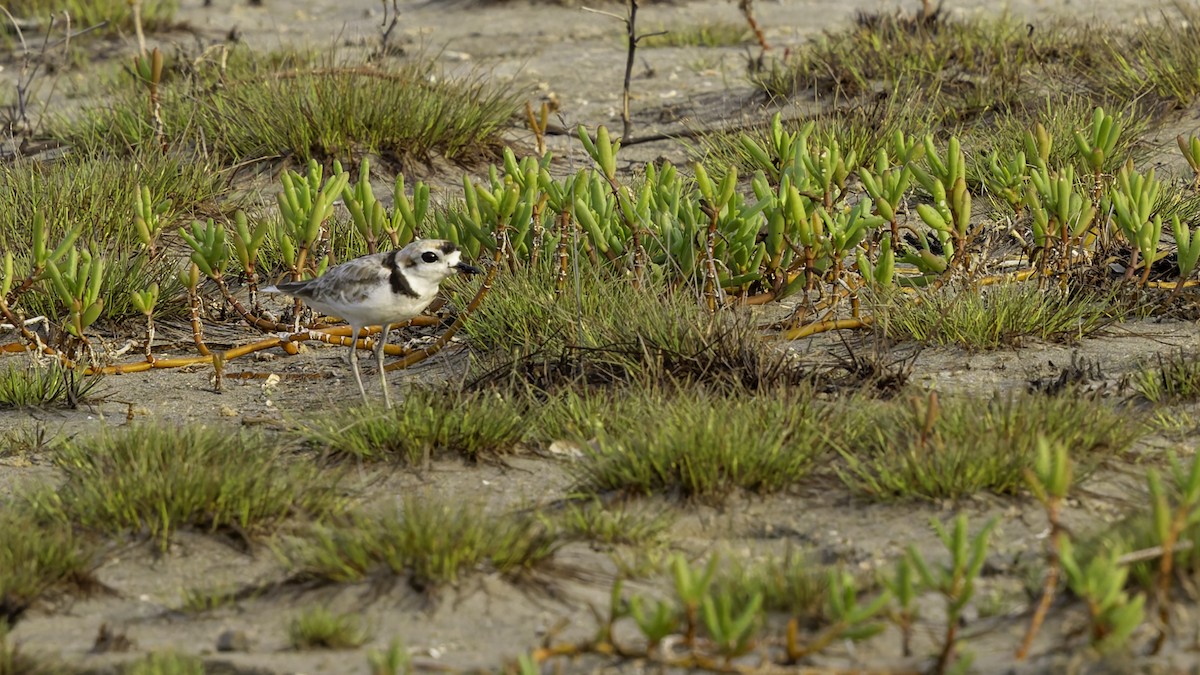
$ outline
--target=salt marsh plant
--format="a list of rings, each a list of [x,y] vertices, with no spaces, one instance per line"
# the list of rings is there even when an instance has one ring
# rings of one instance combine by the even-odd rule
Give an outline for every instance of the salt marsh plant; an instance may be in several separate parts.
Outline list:
[[[395,182],[396,208],[389,214],[370,191],[365,163],[354,186],[336,161],[329,177],[311,162],[307,174],[286,174],[287,182],[279,227],[240,221],[232,232],[219,220],[182,229],[195,263],[250,325],[274,333],[299,328],[262,318],[235,298],[225,276],[233,252],[248,280],[281,265],[294,276],[319,273],[337,258],[421,235],[455,240],[470,256],[490,255],[515,275],[552,280],[544,311],[525,301],[519,309],[542,318],[557,312],[559,319],[533,327],[526,343],[542,349],[547,328],[581,339],[566,343],[575,354],[618,356],[598,366],[618,378],[641,368],[608,343],[590,344],[562,300],[584,297],[583,284],[616,287],[624,277],[630,294],[681,306],[698,297],[710,315],[737,302],[760,304],[802,292],[806,297],[784,326],[792,339],[820,330],[869,325],[873,318],[860,316],[862,288],[935,287],[965,281],[968,288],[996,262],[985,254],[990,236],[973,215],[966,149],[952,137],[943,146],[928,134],[920,139],[896,130],[866,169],[858,153],[816,133],[811,125],[789,131],[777,117],[763,142],[747,137],[740,142],[755,172],[744,194],[736,170],[711,177],[702,165],[694,166],[694,183],[669,164],[649,166],[641,182],[625,183],[616,170],[619,145],[603,128],[578,134],[594,164],[560,180],[549,173],[549,156],[519,159],[509,150],[483,181],[464,179],[462,208],[429,209],[429,187]],[[1129,255],[1127,282],[1150,287],[1148,262],[1163,258],[1162,217],[1146,211],[1157,191],[1153,177],[1125,169],[1112,180],[1103,169],[1124,136],[1116,119],[1097,108],[1089,131],[1076,137],[1076,153],[1086,154],[1086,175],[1048,164],[1051,142],[1043,129],[1028,133],[1026,159],[997,157],[994,190],[1011,193],[1014,205],[1035,217],[1012,230],[1036,265],[1012,275],[1019,279],[1068,274],[1113,253]],[[669,343],[653,347],[685,371],[708,373],[741,359],[732,376],[744,383],[794,375],[765,357],[748,359],[740,337],[721,358],[696,358],[713,352],[713,332],[748,335],[720,315],[687,335],[624,321],[680,345],[699,336],[702,349],[676,350]],[[982,319],[986,306],[967,312],[964,321],[980,335],[964,337],[989,345],[1027,333],[1085,332],[1101,322],[1099,302],[1018,308],[1010,317],[1041,316],[1052,324],[1000,326]],[[1175,226],[1180,278],[1192,272],[1194,252],[1188,223]],[[143,248],[156,243],[143,197],[138,212],[147,227],[137,228]],[[328,208],[339,193],[351,212],[348,223],[337,223]],[[899,207],[915,197],[919,221],[900,226]],[[497,339],[478,321],[466,329],[482,344]],[[871,198],[855,196],[854,175],[859,175]],[[143,290],[155,281],[169,298],[161,280],[143,278],[132,287]],[[143,315],[124,292],[122,300],[132,316]],[[1096,208],[1097,191],[1114,215]],[[935,307],[935,326],[949,326]],[[1047,303],[1031,290],[1031,303]],[[638,321],[664,313],[648,310]],[[905,304],[934,306],[934,300]]]
[[[907,550],[907,555],[924,588],[941,595],[945,605],[945,628],[936,662],[931,672],[940,674],[948,672],[967,672],[973,657],[960,653],[959,644],[960,617],[975,594],[975,584],[986,560],[990,537],[997,521],[991,520],[973,535],[969,534],[967,516],[959,515],[949,530],[937,519],[931,521],[935,531],[950,555],[949,563],[929,564],[919,550],[910,545]]]
[[[820,460],[832,452],[837,439],[830,440],[827,430],[841,426],[836,411],[823,407],[807,395],[782,391],[762,398],[728,397],[701,390],[684,390],[619,426],[601,431],[593,445],[580,439],[587,461],[576,465],[578,493],[599,494],[616,490],[638,495],[665,494],[706,500],[718,500],[737,488],[752,492],[775,492],[796,484],[816,469]]]
[[[103,393],[102,380],[100,376],[82,374],[65,367],[59,361],[52,361],[45,365],[31,364],[21,367],[10,364],[0,371],[0,409],[13,408],[45,407],[59,405],[76,406],[80,403]]]
[[[665,532],[673,524],[676,514],[670,509],[657,510],[626,505],[607,505],[596,499],[582,504],[568,503],[561,513],[548,514],[544,517],[549,526],[567,537],[572,537],[603,545],[638,545],[652,544],[662,539]]]
[[[1200,461],[1186,465],[1171,452],[1165,476],[1154,468],[1147,473],[1149,507],[1135,511],[1122,521],[1072,545],[1070,541],[1063,541],[1062,565],[1072,592],[1086,603],[1091,621],[1090,642],[1100,653],[1122,649],[1142,623],[1146,601],[1153,599],[1158,634],[1150,649],[1157,654],[1171,635],[1178,612],[1177,584],[1189,585],[1196,572],[1200,556],[1200,475]]]
[[[142,658],[132,662],[123,672],[124,675],[204,675],[206,669],[203,660],[196,656],[170,651],[154,652]]]
[[[1157,572],[1155,591],[1160,633],[1154,648],[1155,653],[1161,649],[1171,631],[1172,617],[1172,589],[1175,579],[1175,561],[1177,549],[1187,547],[1180,545],[1186,532],[1200,523],[1200,462],[1194,460],[1187,470],[1173,453],[1170,457],[1170,481],[1165,487],[1158,471],[1151,469],[1147,475],[1155,537],[1161,550]]]
[[[393,410],[357,407],[308,418],[299,426],[301,435],[335,457],[350,457],[371,460],[391,460],[410,466],[423,467],[433,458],[452,456],[473,461],[485,457],[511,452],[524,437],[531,412],[527,401],[495,391],[465,392],[447,389],[412,388],[405,396],[403,405]]]
[[[333,583],[352,583],[380,574],[404,578],[416,589],[432,589],[444,584],[453,584],[483,565],[513,578],[546,562],[558,546],[556,536],[539,523],[533,514],[496,515],[486,512],[480,505],[413,495],[405,500],[399,512],[373,517],[355,516],[348,523],[314,527],[285,546],[283,554],[294,574]]]
[[[163,228],[170,230],[181,221],[201,212],[222,211],[217,202],[228,195],[227,173],[215,164],[193,156],[164,156],[160,153],[138,152],[124,160],[105,155],[71,154],[49,163],[23,159],[0,166],[0,249],[14,252],[18,260],[28,255],[30,243],[30,227],[37,213],[46,220],[48,242],[57,242],[74,227],[88,223],[82,243],[141,249],[132,206],[148,192],[149,200]]]
[[[172,532],[185,527],[246,537],[269,534],[289,519],[324,519],[343,510],[344,502],[337,488],[338,473],[322,470],[310,462],[292,460],[258,434],[232,434],[217,428],[197,425],[178,427],[166,424],[145,424],[118,431],[104,431],[62,444],[52,459],[66,476],[60,488],[35,491],[27,497],[36,512],[53,522],[73,523],[92,531],[149,537],[160,550],[167,550]]]
[[[672,26],[663,26],[648,34],[639,41],[639,46],[646,48],[675,47],[723,47],[743,45],[751,42],[752,32],[745,24],[736,22],[717,22],[690,25]]]
[[[890,599],[886,593],[870,597],[860,592],[852,576],[839,571],[828,571],[826,588],[821,594],[826,619],[816,634],[806,634],[797,618],[790,619],[782,641],[768,632],[771,626],[764,605],[768,597],[753,581],[745,585],[731,578],[718,582],[719,557],[715,556],[696,566],[680,554],[673,554],[665,566],[672,590],[664,598],[640,594],[625,595],[622,579],[615,581],[610,593],[610,605],[606,615],[593,609],[599,624],[595,637],[573,644],[546,644],[523,660],[530,667],[556,657],[594,653],[643,660],[665,667],[721,671],[731,667],[735,659],[753,658],[759,667],[790,666],[804,663],[836,642],[864,640],[878,633],[881,626],[874,621]],[[631,624],[640,634],[640,641],[618,639],[618,624]],[[783,649],[760,649],[760,644],[781,642]],[[668,636],[678,638],[672,649],[661,649]]]
[[[109,34],[128,31],[134,28],[134,3],[127,0],[10,0],[5,4],[12,16],[47,21],[51,14],[68,12],[75,29],[99,26],[103,32]],[[165,29],[172,25],[174,15],[178,8],[178,0],[137,0],[141,26],[149,30]]]
[[[1025,486],[1025,472],[1035,467],[1039,438],[1068,448],[1076,465],[1076,477],[1085,477],[1103,461],[1123,454],[1145,430],[1129,422],[1120,409],[1070,393],[1054,397],[1029,394],[998,396],[985,403],[961,398],[941,398],[935,394],[878,404],[862,419],[871,419],[869,429],[846,440],[840,451],[845,464],[837,468],[839,476],[852,489],[877,499],[913,498],[940,499],[965,497],[984,490],[1002,494],[1015,494]]]
[[[401,163],[422,160],[436,153],[450,160],[468,161],[485,158],[498,147],[498,128],[517,110],[513,95],[478,78],[442,77],[430,62],[415,60],[386,69],[366,64],[335,64],[302,68],[257,66],[244,78],[217,77],[223,86],[207,86],[208,77],[172,81],[160,91],[160,114],[167,144],[172,148],[204,148],[212,157],[231,162],[276,158],[285,154],[305,160],[311,158],[352,160],[361,152],[376,154]],[[126,86],[115,92],[111,105],[91,110],[78,119],[58,122],[58,132],[76,145],[113,152],[154,147],[159,143],[153,122],[146,117],[144,95],[137,88]]]
[[[1074,594],[1086,603],[1090,621],[1089,639],[1092,646],[1102,653],[1124,648],[1132,634],[1143,623],[1146,595],[1140,593],[1132,595],[1125,590],[1129,567],[1121,562],[1121,550],[1115,549],[1098,553],[1084,563],[1078,559],[1076,552],[1069,539],[1064,539],[1061,545],[1060,558],[1068,584]]]
[[[369,639],[369,635],[359,615],[351,613],[337,614],[323,606],[314,606],[304,610],[298,615],[290,620],[287,627],[289,641],[293,649],[300,650],[323,649],[351,649],[361,646]]]
[[[1130,31],[1117,34],[1099,41],[1097,58],[1090,62],[1097,87],[1114,98],[1127,100],[1151,98],[1175,108],[1187,107],[1200,93],[1200,83],[1192,75],[1200,65],[1200,50],[1196,47],[1198,12],[1195,7],[1184,3],[1173,3],[1164,14],[1164,20],[1151,26],[1138,24]]]
[[[412,671],[411,657],[408,651],[398,639],[390,642],[386,650],[371,650],[368,654],[368,662],[371,675],[406,675]]]
[[[136,158],[136,169],[111,158],[80,158],[73,155],[49,165],[23,160],[0,168],[0,249],[5,251],[2,285],[5,304],[13,315],[48,316],[65,324],[64,337],[76,340],[95,321],[118,321],[143,315],[131,299],[130,291],[158,283],[161,298],[155,311],[167,318],[184,308],[178,282],[174,280],[173,261],[152,254],[161,229],[198,209],[214,208],[217,197],[226,193],[222,174],[201,162],[190,163],[150,153]],[[137,222],[149,215],[143,239]]]
[[[1139,396],[1154,404],[1186,402],[1200,398],[1200,361],[1180,351],[1167,356],[1159,355],[1155,365],[1145,365],[1131,375],[1131,385]]]
[[[1047,567],[1044,578],[1041,597],[1035,609],[1024,639],[1017,652],[1017,659],[1025,658],[1044,620],[1056,593],[1062,569],[1061,553],[1063,540],[1067,535],[1061,521],[1061,512],[1073,482],[1073,466],[1064,445],[1052,445],[1044,439],[1039,439],[1036,459],[1032,469],[1026,469],[1025,477],[1028,487],[1045,510],[1050,532],[1046,540]]]
[[[750,560],[728,555],[724,556],[713,581],[714,588],[744,603],[759,594],[763,599],[763,610],[770,612],[778,612],[797,619],[804,625],[818,624],[828,620],[827,603],[831,569],[817,562],[813,556],[797,550],[791,550],[783,555],[768,555]]]
[[[75,533],[68,524],[55,523],[51,524],[42,523],[9,503],[3,505],[3,513],[0,517],[0,648],[2,650],[4,629],[16,621],[44,595],[90,586],[94,547],[86,539]]]
[[[544,389],[575,380],[597,383],[653,383],[671,381],[707,380],[751,389],[800,382],[805,376],[779,351],[763,350],[758,331],[747,314],[722,313],[712,317],[693,294],[672,291],[665,281],[646,278],[640,288],[582,260],[559,295],[553,270],[542,267],[520,274],[501,276],[484,304],[466,320],[464,330],[476,346],[492,352],[473,369],[474,381],[481,382],[517,378]]]
[[[1115,307],[1104,297],[1088,291],[1064,291],[1058,288],[1040,289],[1035,284],[1003,283],[982,289],[962,288],[919,293],[915,298],[909,294],[878,294],[874,301],[876,325],[888,336],[941,345],[956,345],[971,349],[995,349],[1007,346],[1017,346],[1031,337],[1046,340],[1077,340],[1095,332],[1114,320]]]

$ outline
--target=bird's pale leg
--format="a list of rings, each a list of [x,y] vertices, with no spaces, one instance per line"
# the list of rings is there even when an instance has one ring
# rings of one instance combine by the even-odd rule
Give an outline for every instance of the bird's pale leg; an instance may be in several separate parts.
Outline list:
[[[357,355],[357,343],[358,337],[362,329],[356,326],[352,326],[352,341],[350,347],[350,361],[354,375],[365,404],[370,402],[365,390],[361,377]]]
[[[385,405],[386,408],[391,409],[390,395],[387,376],[384,366],[384,354],[390,331],[391,324],[386,324],[381,327],[381,333],[375,346],[375,354],[380,376]]]

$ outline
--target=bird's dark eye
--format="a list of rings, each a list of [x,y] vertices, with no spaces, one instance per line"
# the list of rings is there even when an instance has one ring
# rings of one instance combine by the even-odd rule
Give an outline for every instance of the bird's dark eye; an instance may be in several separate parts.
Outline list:
[[[437,254],[431,251],[427,251],[422,254],[421,259],[426,263],[433,263],[437,262],[439,258],[438,258]]]

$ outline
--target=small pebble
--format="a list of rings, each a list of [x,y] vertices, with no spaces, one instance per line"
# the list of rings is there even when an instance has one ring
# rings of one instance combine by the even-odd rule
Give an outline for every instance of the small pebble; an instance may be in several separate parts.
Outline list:
[[[243,631],[234,629],[230,629],[221,633],[217,639],[216,644],[216,648],[218,652],[244,652],[249,651],[250,642],[247,634]]]

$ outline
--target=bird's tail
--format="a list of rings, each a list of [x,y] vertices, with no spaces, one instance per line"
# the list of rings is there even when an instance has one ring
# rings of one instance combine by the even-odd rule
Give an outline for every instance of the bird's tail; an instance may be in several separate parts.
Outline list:
[[[308,284],[308,281],[301,281],[297,282],[285,282],[260,288],[259,291],[265,293],[278,293],[294,295],[303,291]]]

